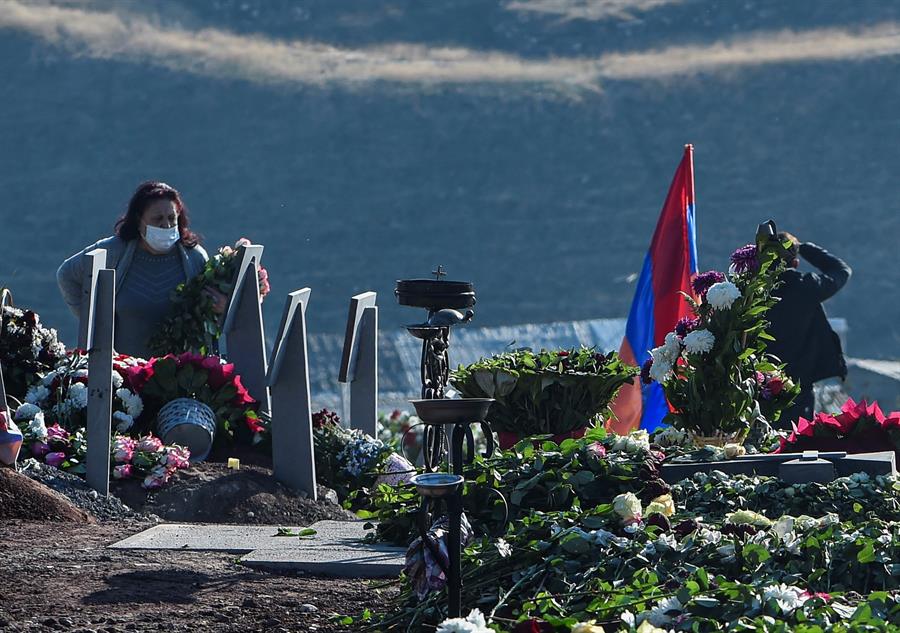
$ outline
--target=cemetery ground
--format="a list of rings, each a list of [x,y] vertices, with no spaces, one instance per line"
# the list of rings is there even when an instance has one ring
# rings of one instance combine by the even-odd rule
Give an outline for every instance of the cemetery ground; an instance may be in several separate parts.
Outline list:
[[[0,574],[5,580],[5,596],[0,607],[0,630],[11,632],[40,631],[102,632],[111,633],[134,631],[344,631],[335,621],[333,613],[357,613],[387,599],[395,591],[394,586],[379,588],[385,581],[276,574],[252,570],[237,563],[235,554],[206,552],[110,550],[107,545],[152,526],[154,522],[138,521],[89,524],[23,521],[8,521],[0,524]]]
[[[167,550],[109,549],[110,545],[160,523],[155,511],[178,520],[301,526],[325,519],[346,519],[349,515],[339,506],[321,498],[318,503],[284,492],[263,467],[242,465],[241,470],[226,475],[223,464],[207,463],[184,472],[161,491],[150,495],[138,488],[114,486],[113,493],[134,501],[142,494],[147,500],[142,512],[126,509],[115,496],[105,499],[93,496],[75,477],[45,466],[31,479],[0,469],[0,577],[5,579],[4,599],[0,603],[0,631],[107,631],[345,631],[334,616],[358,613],[390,598],[398,589],[388,581],[318,577],[297,572],[275,573],[256,570],[240,564],[234,553]],[[51,486],[66,493],[66,497],[50,490]]]

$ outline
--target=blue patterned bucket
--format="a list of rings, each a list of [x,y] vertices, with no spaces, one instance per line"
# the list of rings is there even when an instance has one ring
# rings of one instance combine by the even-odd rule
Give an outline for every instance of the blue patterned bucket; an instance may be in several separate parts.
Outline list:
[[[201,462],[205,460],[211,450],[216,430],[215,414],[209,406],[199,401],[189,398],[178,398],[168,403],[161,408],[157,417],[157,433],[166,445],[175,444],[186,447],[190,450],[190,462]]]

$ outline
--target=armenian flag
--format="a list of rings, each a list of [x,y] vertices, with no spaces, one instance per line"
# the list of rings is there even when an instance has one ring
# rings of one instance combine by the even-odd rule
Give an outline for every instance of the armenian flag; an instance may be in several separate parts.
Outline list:
[[[619,353],[623,361],[640,367],[650,356],[649,350],[663,344],[666,334],[672,331],[680,318],[690,314],[690,308],[680,292],[692,295],[691,278],[698,272],[693,171],[693,146],[686,144],[683,157],[676,171],[656,226],[649,250],[646,254],[627,322],[625,335]],[[635,383],[624,385],[612,406],[616,417],[607,424],[608,428],[617,433],[624,434],[640,428],[652,431],[662,425],[662,419],[669,410],[661,385],[654,382],[646,386],[635,378]]]

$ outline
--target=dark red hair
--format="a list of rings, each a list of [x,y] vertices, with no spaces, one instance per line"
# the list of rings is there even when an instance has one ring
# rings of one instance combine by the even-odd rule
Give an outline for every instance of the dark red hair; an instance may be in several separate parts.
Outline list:
[[[185,247],[192,248],[198,244],[201,237],[189,229],[190,223],[189,212],[178,191],[165,183],[157,181],[147,181],[140,184],[130,199],[127,209],[124,215],[118,219],[115,225],[115,234],[124,240],[128,241],[140,238],[140,219],[147,206],[157,200],[163,199],[172,201],[175,205],[178,216],[177,221],[181,242]]]

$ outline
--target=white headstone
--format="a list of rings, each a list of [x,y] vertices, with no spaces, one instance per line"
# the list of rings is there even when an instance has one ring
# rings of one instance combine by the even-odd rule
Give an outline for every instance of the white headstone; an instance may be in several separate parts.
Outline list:
[[[240,247],[236,256],[239,262],[233,291],[228,301],[228,306],[224,317],[223,334],[219,342],[220,353],[235,365],[236,372],[241,376],[242,382],[253,398],[260,401],[260,412],[270,412],[270,400],[267,382],[267,368],[266,347],[259,287],[258,270],[263,250],[263,245],[249,245]]]
[[[106,259],[107,253],[105,249],[94,249],[85,254],[81,289],[82,293],[80,307],[78,341],[78,348],[84,350],[90,349],[90,334],[93,330],[92,322],[95,302],[94,298],[95,288],[100,270],[106,268]]]
[[[365,292],[351,298],[339,376],[339,382],[350,383],[350,426],[374,437],[377,433],[377,414],[378,394],[377,369],[378,310],[375,304],[377,296],[375,292]]]
[[[109,491],[110,445],[112,405],[112,387],[115,290],[115,270],[103,269],[98,272],[94,294],[92,329],[88,338],[91,343],[89,350],[88,378],[86,478],[88,484],[101,495],[107,495]]]
[[[271,393],[271,421],[273,472],[276,479],[293,489],[305,491],[312,500],[317,500],[314,442],[312,426],[305,314],[311,289],[302,289],[289,293],[276,339],[269,372],[268,383]]]

